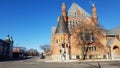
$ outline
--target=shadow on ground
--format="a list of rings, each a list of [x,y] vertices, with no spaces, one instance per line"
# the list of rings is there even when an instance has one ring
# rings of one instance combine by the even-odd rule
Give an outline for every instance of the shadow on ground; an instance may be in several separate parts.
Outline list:
[[[28,57],[26,58],[18,58],[6,59],[0,59],[0,62],[12,61],[24,60],[31,59],[34,57]]]
[[[101,68],[101,64],[98,62],[95,63],[97,64],[93,64],[89,62],[78,62],[81,63],[91,66],[88,68]]]

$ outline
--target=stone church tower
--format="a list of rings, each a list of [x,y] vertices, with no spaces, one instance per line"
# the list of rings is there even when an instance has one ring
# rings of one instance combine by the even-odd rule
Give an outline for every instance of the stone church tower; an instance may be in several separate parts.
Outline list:
[[[67,26],[67,24],[64,19],[64,16],[61,15],[59,18],[59,20],[55,33],[54,38],[55,38],[54,42],[55,40],[55,43],[52,54],[54,55],[58,55],[57,59],[58,57],[63,60],[69,59],[69,49],[70,51],[69,46],[70,48],[69,41],[69,32]]]

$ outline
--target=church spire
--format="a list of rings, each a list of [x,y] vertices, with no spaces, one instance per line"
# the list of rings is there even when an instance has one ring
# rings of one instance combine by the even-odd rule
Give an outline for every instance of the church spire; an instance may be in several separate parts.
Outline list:
[[[62,15],[59,17],[59,21],[57,22],[59,22],[56,29],[55,34],[59,33],[64,34],[65,33],[69,34],[68,27],[67,29],[67,24],[64,20],[63,16]]]
[[[66,16],[66,5],[64,1],[62,4],[62,16]]]
[[[67,22],[67,17],[66,6],[65,2],[63,2],[62,5],[62,15],[64,18],[65,22]]]
[[[96,7],[93,3],[92,6],[92,15],[93,17],[97,17],[96,11]]]
[[[98,24],[98,19],[97,15],[96,8],[95,4],[92,3],[92,20],[97,26]]]

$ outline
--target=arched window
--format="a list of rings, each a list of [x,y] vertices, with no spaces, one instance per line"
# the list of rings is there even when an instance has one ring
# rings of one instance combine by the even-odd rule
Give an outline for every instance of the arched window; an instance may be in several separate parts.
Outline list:
[[[74,20],[72,26],[74,27]]]
[[[75,15],[78,16],[82,16],[82,11],[78,8],[76,11]]]
[[[89,42],[90,40],[90,33],[88,29],[85,29],[85,41]]]
[[[76,22],[76,26],[78,24],[77,20]]]
[[[70,25],[69,23],[70,27],[72,26],[72,22],[70,20]]]
[[[113,49],[113,50],[118,48],[118,46],[114,46]]]
[[[80,32],[80,39],[83,40],[83,32]]]
[[[92,31],[91,35],[92,33],[92,40],[94,43],[95,40],[94,33]]]

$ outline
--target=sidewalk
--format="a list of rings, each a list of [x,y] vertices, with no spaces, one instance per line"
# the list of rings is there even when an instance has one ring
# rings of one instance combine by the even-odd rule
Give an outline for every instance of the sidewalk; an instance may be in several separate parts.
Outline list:
[[[95,59],[97,60],[94,59],[92,60],[71,60],[59,61],[57,62],[109,62],[114,61],[112,62],[116,61],[120,61],[120,59],[113,59],[115,60],[107,59]],[[50,60],[46,61],[44,60],[46,59],[38,59],[35,61],[42,62],[56,62],[54,61],[48,61]]]
[[[113,59],[115,60],[107,59],[98,59],[94,60],[68,60],[64,62],[109,62],[114,61],[112,62],[116,61],[120,61],[120,59]]]

